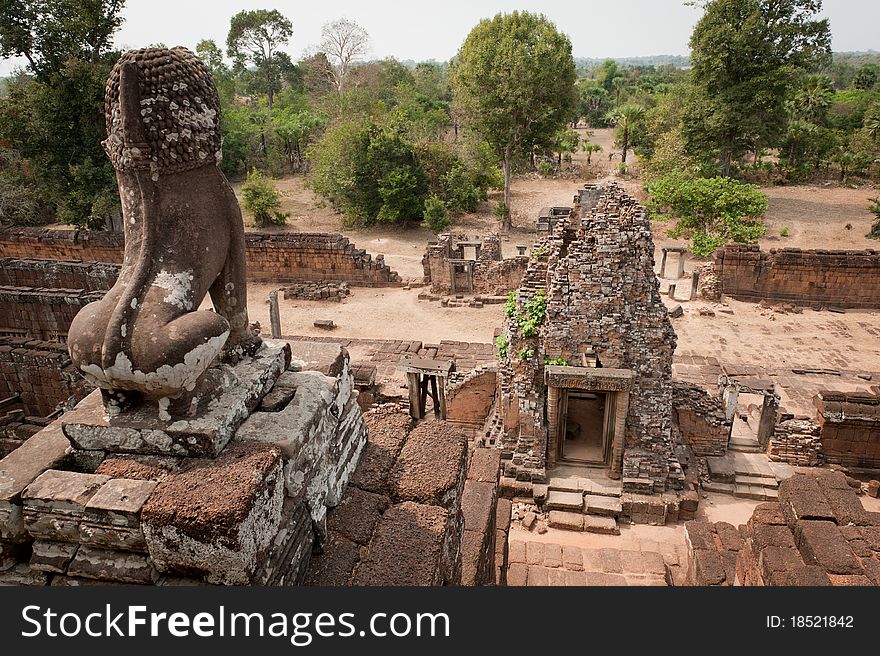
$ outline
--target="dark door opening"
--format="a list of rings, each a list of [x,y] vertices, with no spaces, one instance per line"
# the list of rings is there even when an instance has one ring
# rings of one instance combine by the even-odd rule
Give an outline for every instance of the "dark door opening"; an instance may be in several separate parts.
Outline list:
[[[561,459],[597,464],[606,464],[608,451],[606,424],[606,406],[607,394],[600,392],[581,392],[569,391],[564,419],[565,424],[564,438],[561,442]]]

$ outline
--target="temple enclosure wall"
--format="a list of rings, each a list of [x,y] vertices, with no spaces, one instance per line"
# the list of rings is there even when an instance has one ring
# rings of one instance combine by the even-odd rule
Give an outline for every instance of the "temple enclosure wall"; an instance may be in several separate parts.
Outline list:
[[[6,337],[0,337],[0,401],[20,392],[22,405],[26,415],[42,417],[51,414],[59,403],[65,402],[72,396],[77,401],[83,398],[93,389],[73,367],[65,344],[61,343]]]
[[[754,301],[762,300],[788,302],[803,305],[821,304],[852,308],[880,308],[880,252],[870,249],[862,251],[781,249],[762,252],[757,245],[732,245],[716,250],[714,260],[714,273],[720,283],[722,293],[736,299]]]
[[[80,309],[89,303],[100,299],[105,292],[90,292],[80,289],[56,289],[0,286],[0,335],[15,336],[44,340],[64,340],[73,319]]]
[[[275,234],[245,233],[248,278],[253,281],[287,282],[342,281],[352,286],[375,287],[398,285],[401,277],[386,265],[382,255],[374,256],[357,247],[341,234],[321,233],[279,233]],[[123,236],[119,233],[108,233],[77,230],[55,230],[39,228],[0,228],[0,257],[49,259],[56,260],[80,260],[86,262],[121,263],[123,251]]]

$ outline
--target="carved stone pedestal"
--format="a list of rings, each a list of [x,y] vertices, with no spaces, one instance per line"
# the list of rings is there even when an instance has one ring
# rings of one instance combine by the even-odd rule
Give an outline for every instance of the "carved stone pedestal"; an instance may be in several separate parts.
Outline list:
[[[290,348],[286,343],[267,341],[253,357],[246,358],[235,366],[219,365],[214,366],[222,382],[210,399],[202,400],[195,416],[183,418],[162,418],[162,407],[154,402],[147,404],[108,418],[99,390],[92,393],[72,411],[64,415],[62,422],[63,431],[75,448],[90,451],[195,457],[213,457],[218,455],[286,368],[290,361]]]

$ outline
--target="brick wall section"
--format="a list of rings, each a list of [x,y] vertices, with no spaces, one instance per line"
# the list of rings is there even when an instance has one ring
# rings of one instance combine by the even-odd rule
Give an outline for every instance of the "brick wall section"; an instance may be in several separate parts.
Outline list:
[[[742,585],[823,586],[880,585],[880,513],[866,511],[843,473],[822,469],[814,469],[806,474],[798,474],[780,483],[778,501],[758,504],[747,524],[735,529],[728,524],[699,521],[688,522],[685,527],[688,550],[689,582],[693,585]]]
[[[0,259],[0,286],[69,289],[79,289],[89,291],[105,291],[111,289],[119,274],[120,265],[98,262],[66,261],[62,260],[6,257]]]
[[[255,281],[288,282],[331,281],[344,281],[353,286],[379,287],[401,285],[400,276],[386,265],[382,255],[373,256],[364,250],[359,249],[341,234],[319,233],[246,233],[246,253],[249,279]],[[121,263],[123,250],[122,234],[71,230],[55,230],[36,228],[0,229],[0,257],[37,258],[117,263]]]
[[[734,245],[718,249],[714,258],[714,270],[724,294],[742,300],[762,300],[790,302],[802,305],[826,304],[850,308],[880,308],[880,251],[870,249],[862,251],[781,249],[763,252],[756,245]]]
[[[820,426],[812,420],[790,419],[777,424],[768,446],[768,456],[772,461],[785,462],[795,466],[820,466],[823,461],[823,456]]]
[[[103,291],[90,292],[80,289],[60,289],[0,286],[0,331],[35,339],[54,340],[65,337],[71,322],[79,310],[88,303],[98,300],[104,295]]]
[[[880,466],[880,394],[822,391],[813,399],[817,409],[817,421],[821,428],[821,446],[826,462],[848,466],[876,468]],[[880,387],[872,388],[880,392]]]
[[[716,396],[712,396],[699,385],[673,380],[673,396],[672,400],[673,418],[684,440],[697,456],[720,456],[726,453],[732,422],[726,419],[722,401]]]
[[[58,404],[66,401],[72,396],[78,401],[85,397],[92,389],[75,369],[70,360],[65,343],[0,337],[0,399],[12,396],[19,391],[22,396],[22,404],[26,415],[42,417],[51,414]]]

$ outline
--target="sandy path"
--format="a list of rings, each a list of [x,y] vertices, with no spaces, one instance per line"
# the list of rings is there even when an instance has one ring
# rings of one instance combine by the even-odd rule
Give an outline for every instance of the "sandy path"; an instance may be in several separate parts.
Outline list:
[[[400,288],[352,288],[352,294],[340,303],[279,299],[283,335],[341,336],[351,338],[415,340],[436,344],[443,340],[489,343],[493,341],[494,328],[502,324],[504,308],[500,305],[488,305],[483,308],[444,308],[437,302],[419,301],[416,296],[425,289],[404,290]],[[267,294],[279,286],[253,283],[248,286],[248,306],[251,320],[259,321],[265,334],[270,334]],[[320,319],[332,319],[339,328],[331,331],[314,328],[313,322]]]

